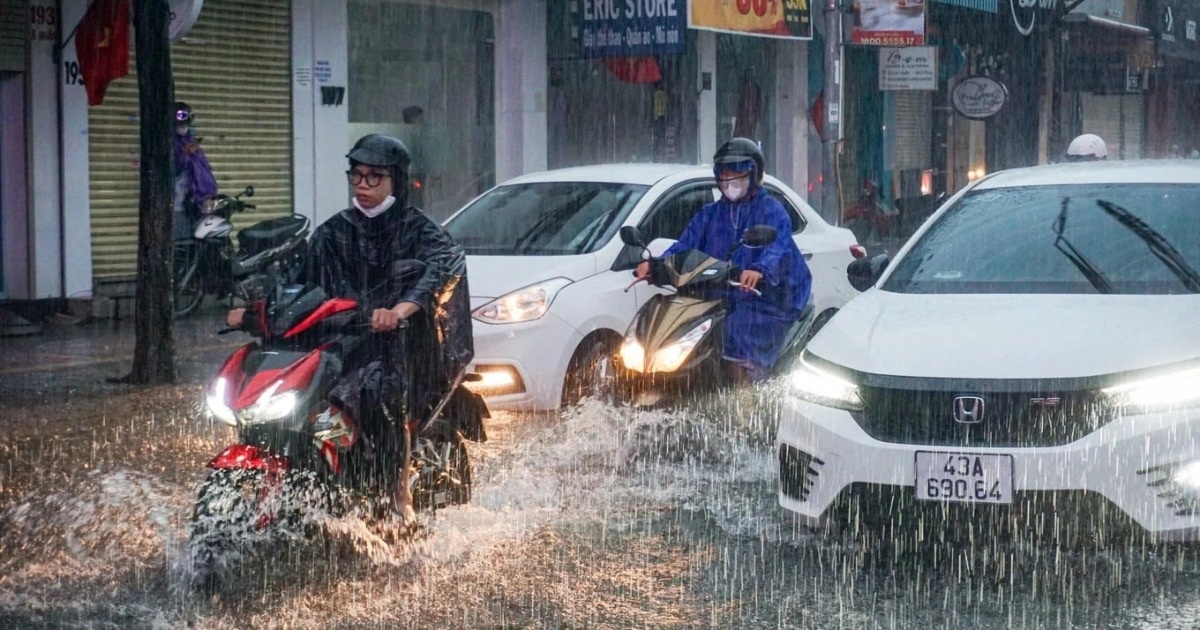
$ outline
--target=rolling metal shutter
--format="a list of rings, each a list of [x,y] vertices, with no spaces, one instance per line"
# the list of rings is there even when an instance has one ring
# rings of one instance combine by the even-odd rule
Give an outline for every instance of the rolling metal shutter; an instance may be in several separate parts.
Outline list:
[[[256,210],[232,217],[236,229],[292,212],[291,20],[288,0],[207,0],[192,32],[171,48],[176,98],[190,104],[196,113],[196,132],[209,159],[222,193],[235,194],[249,184],[254,185]],[[131,55],[130,74],[110,84],[103,104],[89,110],[89,145],[92,251],[94,278],[127,278],[136,274],[139,183],[139,136],[136,68]]]
[[[1081,93],[1082,125],[1082,133],[1095,133],[1105,140],[1109,149],[1109,159],[1141,159],[1143,152],[1143,127],[1145,104],[1145,97],[1141,94],[1114,95]]]
[[[28,3],[20,0],[0,0],[0,72],[25,72],[28,47],[27,36],[29,29],[30,12]]]

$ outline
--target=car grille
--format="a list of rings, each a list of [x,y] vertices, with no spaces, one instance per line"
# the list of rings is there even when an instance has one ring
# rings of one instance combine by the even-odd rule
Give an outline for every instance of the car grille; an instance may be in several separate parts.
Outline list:
[[[1200,516],[1200,498],[1195,491],[1182,486],[1174,481],[1172,477],[1181,464],[1177,463],[1157,466],[1137,471],[1139,475],[1143,475],[1149,488],[1154,492],[1156,496],[1169,509],[1173,510],[1176,516]]]
[[[1049,447],[1067,444],[1083,437],[1104,425],[1114,417],[1115,411],[1098,389],[1058,392],[1035,391],[924,390],[865,386],[860,389],[865,409],[854,413],[855,419],[864,431],[876,439],[890,443],[971,447]],[[983,412],[973,422],[956,419],[956,399],[980,399]]]

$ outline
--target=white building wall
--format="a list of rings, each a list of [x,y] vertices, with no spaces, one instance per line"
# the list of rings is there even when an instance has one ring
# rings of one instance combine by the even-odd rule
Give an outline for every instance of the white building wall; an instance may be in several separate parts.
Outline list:
[[[774,110],[776,118],[774,125],[776,132],[775,144],[779,149],[776,156],[777,163],[768,169],[782,181],[807,198],[808,172],[808,138],[810,124],[808,110],[808,74],[807,65],[811,42],[807,41],[782,40],[777,44],[775,93],[777,100]]]
[[[697,143],[699,159],[702,163],[709,163],[717,148],[717,83],[718,79],[717,66],[716,33],[705,30],[696,32],[698,61],[697,67],[698,71],[697,84],[700,89],[699,96],[697,133],[699,137]],[[706,90],[703,78],[708,75],[710,85]]]
[[[59,90],[63,75],[53,60],[53,43],[34,40],[31,44],[29,135],[31,139],[29,155],[31,241],[33,271],[29,299],[64,297],[90,297],[92,288],[87,108],[86,95],[82,84],[61,85],[61,109]],[[67,33],[83,17],[88,0],[61,0],[62,23]],[[77,63],[73,44],[68,44],[63,52],[63,64]],[[37,0],[35,5],[56,6],[54,0]]]
[[[546,0],[502,0],[496,17],[496,106],[497,110],[496,133],[496,178],[497,184],[521,174],[547,169],[547,124]]]

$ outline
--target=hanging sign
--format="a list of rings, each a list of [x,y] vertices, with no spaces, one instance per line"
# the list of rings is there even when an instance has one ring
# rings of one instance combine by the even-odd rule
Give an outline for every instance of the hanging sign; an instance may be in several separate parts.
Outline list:
[[[879,48],[879,90],[884,91],[913,90],[937,90],[937,47]]]
[[[198,18],[203,5],[203,0],[169,0],[169,14],[168,33],[170,42],[178,42],[189,33]]]
[[[922,46],[925,42],[926,0],[854,0],[852,5],[853,23],[851,34],[851,43],[856,44],[891,46]]]
[[[970,119],[986,119],[996,114],[1002,109],[1008,98],[1008,91],[1005,85],[989,77],[979,76],[965,79],[956,85],[951,95],[952,105],[959,114]]]
[[[585,57],[621,57],[668,54],[683,54],[686,50],[686,0],[583,0],[579,18],[580,54]]]
[[[810,0],[690,0],[689,28],[770,37],[812,40],[812,29]]]

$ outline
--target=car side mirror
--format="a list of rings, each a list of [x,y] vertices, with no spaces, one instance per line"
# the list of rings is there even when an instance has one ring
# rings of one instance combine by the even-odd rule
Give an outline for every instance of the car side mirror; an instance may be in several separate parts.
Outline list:
[[[747,229],[744,234],[742,240],[743,244],[750,247],[763,247],[769,245],[775,241],[778,236],[778,231],[773,227],[769,225],[756,225]]]
[[[847,268],[847,277],[850,284],[859,292],[865,291],[875,285],[890,262],[889,255],[885,253],[868,258],[859,259],[850,263]]]
[[[623,243],[629,246],[643,248],[645,247],[644,240],[640,232],[636,226],[622,226],[620,230],[620,237]]]

